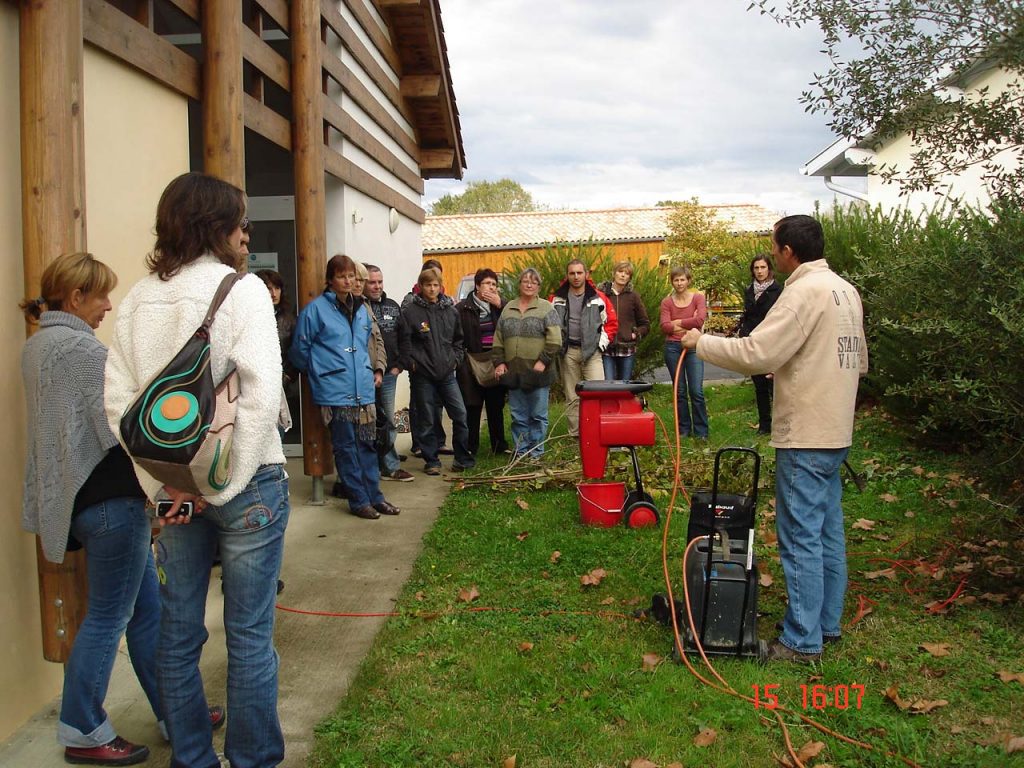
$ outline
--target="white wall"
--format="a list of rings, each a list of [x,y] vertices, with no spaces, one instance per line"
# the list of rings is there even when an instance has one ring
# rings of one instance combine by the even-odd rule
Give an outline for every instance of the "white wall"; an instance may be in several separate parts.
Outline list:
[[[868,192],[871,205],[880,204],[885,210],[906,207],[915,212],[928,210],[948,199],[955,199],[971,205],[984,207],[991,200],[982,179],[983,170],[979,168],[972,168],[953,178],[949,190],[917,192],[901,197],[899,184],[887,182],[874,173],[868,176]],[[892,141],[876,152],[876,168],[883,165],[904,168],[909,167],[915,144],[907,134]],[[993,69],[972,83],[965,98],[977,98],[978,90],[988,86],[990,93],[997,94],[1004,90],[1014,75],[1005,70]],[[1013,161],[1012,155],[1004,153],[996,159],[1004,164]]]

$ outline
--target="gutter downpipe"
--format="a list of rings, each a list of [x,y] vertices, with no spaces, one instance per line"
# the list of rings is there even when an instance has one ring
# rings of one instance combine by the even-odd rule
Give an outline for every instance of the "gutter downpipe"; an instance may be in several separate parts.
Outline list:
[[[825,175],[824,180],[825,186],[830,190],[841,194],[849,196],[864,202],[868,202],[869,198],[868,194],[857,190],[834,183],[831,175]]]

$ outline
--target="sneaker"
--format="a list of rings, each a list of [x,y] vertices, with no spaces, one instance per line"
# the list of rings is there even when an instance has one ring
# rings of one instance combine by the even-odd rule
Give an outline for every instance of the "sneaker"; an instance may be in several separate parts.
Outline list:
[[[402,482],[410,482],[414,480],[414,476],[410,473],[402,469],[398,469],[391,473],[382,473],[382,478]]]
[[[796,663],[810,664],[821,660],[822,653],[805,653],[793,650],[782,644],[780,640],[776,639],[769,644],[764,659],[765,662],[774,661],[784,661]]]
[[[73,764],[116,766],[132,765],[143,762],[148,759],[150,752],[147,746],[131,743],[120,737],[116,737],[104,745],[89,748],[71,747],[66,747],[64,755],[65,762]]]
[[[433,476],[441,476],[441,467],[434,465],[430,465],[425,467],[424,472],[426,475]]]
[[[841,641],[842,637],[841,635],[837,636],[833,636],[823,635],[823,643],[827,645],[827,644],[831,644],[836,643]],[[775,623],[775,629],[781,634],[784,628],[782,620]]]

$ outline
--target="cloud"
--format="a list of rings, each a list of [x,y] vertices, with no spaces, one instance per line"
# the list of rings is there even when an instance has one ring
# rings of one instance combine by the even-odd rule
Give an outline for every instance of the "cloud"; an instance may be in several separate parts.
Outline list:
[[[442,7],[453,80],[469,165],[466,180],[496,179],[507,175],[521,182],[539,202],[558,207],[600,207],[696,196],[707,202],[759,202],[790,211],[811,210],[815,199],[832,199],[821,180],[801,177],[797,168],[833,140],[823,117],[807,114],[797,100],[816,70],[825,67],[817,31],[788,29],[745,9],[745,0],[724,0],[716,4],[685,0],[558,0],[443,0]],[[431,181],[427,186],[428,202],[465,184]]]

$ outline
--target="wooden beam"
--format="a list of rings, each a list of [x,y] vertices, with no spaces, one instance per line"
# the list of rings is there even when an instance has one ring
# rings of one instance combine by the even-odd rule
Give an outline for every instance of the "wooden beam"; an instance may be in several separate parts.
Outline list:
[[[393,7],[400,7],[417,6],[421,4],[422,0],[375,0],[377,6],[382,8]]]
[[[287,91],[291,91],[291,81],[288,61],[263,40],[252,30],[247,26],[243,26],[242,37],[242,53],[245,59],[251,63],[261,72]]]
[[[400,84],[400,90],[403,97],[408,98],[437,98],[441,93],[442,80],[440,75],[407,75],[402,78]]]
[[[83,21],[81,0],[49,0],[45,2],[19,3],[19,71],[22,235],[25,296],[39,296],[41,276],[47,264],[60,255],[86,250],[84,161],[83,68]],[[48,562],[36,537],[43,657],[52,662],[66,662],[87,606],[86,564],[83,551],[67,553],[62,564]]]
[[[245,189],[244,128],[242,61],[242,22],[239,4],[228,2],[208,2],[202,4],[203,76],[202,111],[203,115],[203,159],[205,172],[218,177],[240,188]]]
[[[394,140],[412,157],[418,157],[418,147],[415,141],[375,98],[371,92],[357,79],[341,61],[323,46],[322,51],[324,68],[327,72],[357,104],[365,112]]]
[[[187,16],[195,21],[199,21],[199,0],[169,0],[169,2]]]
[[[372,55],[369,50],[330,0],[321,0],[321,10],[325,21],[341,40],[344,47],[349,51],[360,67],[406,120],[412,123],[413,119],[403,99],[399,89]]]
[[[408,186],[418,194],[422,195],[424,190],[423,180],[419,175],[403,162],[389,149],[324,93],[324,115],[326,121],[352,143]]]
[[[377,22],[376,18],[371,14],[363,0],[343,0],[346,6],[359,23],[376,48],[395,73],[401,75],[402,69],[400,58],[389,35]]]
[[[200,66],[193,58],[103,0],[81,0],[83,18],[82,33],[86,41],[180,93],[194,99],[199,99],[201,90]]]
[[[256,2],[263,10],[283,31],[288,32],[290,25],[289,13],[287,0],[256,0]]]
[[[420,163],[421,169],[436,170],[452,168],[455,158],[455,153],[454,149],[427,149],[421,150]]]
[[[290,10],[292,69],[292,154],[294,171],[296,248],[298,267],[298,301],[301,309],[320,294],[326,261],[326,229],[322,91],[322,66],[321,9],[319,0],[291,0]],[[319,407],[308,397],[304,397],[302,411],[304,472],[318,479],[332,472],[333,465],[331,443],[320,416]]]
[[[383,204],[394,208],[400,213],[422,225],[425,220],[425,212],[420,207],[331,148],[326,148],[324,156],[325,170],[346,184]]]
[[[288,120],[247,93],[243,98],[244,106],[244,123],[246,127],[275,144],[290,152],[292,144],[291,126]]]

